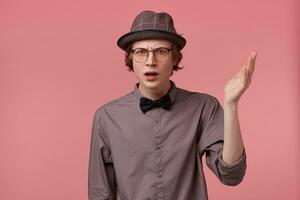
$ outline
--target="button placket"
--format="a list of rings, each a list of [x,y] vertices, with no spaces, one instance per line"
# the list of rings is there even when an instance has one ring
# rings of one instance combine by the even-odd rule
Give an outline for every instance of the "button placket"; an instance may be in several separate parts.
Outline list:
[[[161,141],[160,126],[160,122],[159,118],[158,118],[154,120],[154,126],[155,138],[155,142],[154,146],[155,154],[157,160],[156,161],[156,175],[158,178],[162,177],[161,170],[161,162],[162,156]]]
[[[163,179],[162,152],[163,147],[162,146],[162,137],[161,132],[160,117],[157,118],[153,120],[154,138],[155,138],[154,143],[154,148],[153,148],[156,160],[156,168],[155,173],[156,179],[155,184],[157,199],[163,199],[164,194],[163,193]]]

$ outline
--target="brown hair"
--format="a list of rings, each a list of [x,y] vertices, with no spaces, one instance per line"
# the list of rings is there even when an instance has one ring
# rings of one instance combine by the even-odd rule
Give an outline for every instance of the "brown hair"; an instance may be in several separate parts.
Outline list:
[[[172,75],[174,70],[177,71],[183,69],[183,68],[178,66],[181,61],[183,56],[179,49],[176,45],[172,44],[171,48],[172,50],[172,59],[176,60],[176,64],[174,65],[173,66],[173,70],[171,75]],[[129,71],[134,71],[133,68],[133,62],[132,53],[131,52],[133,43],[132,43],[126,48],[125,53],[125,64],[128,68]]]

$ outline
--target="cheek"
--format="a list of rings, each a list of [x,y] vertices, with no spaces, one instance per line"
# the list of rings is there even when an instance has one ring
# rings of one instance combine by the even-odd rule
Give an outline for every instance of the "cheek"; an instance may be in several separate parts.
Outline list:
[[[139,66],[135,64],[133,64],[133,69],[136,76],[141,76],[142,72],[143,73],[141,69],[141,66]]]

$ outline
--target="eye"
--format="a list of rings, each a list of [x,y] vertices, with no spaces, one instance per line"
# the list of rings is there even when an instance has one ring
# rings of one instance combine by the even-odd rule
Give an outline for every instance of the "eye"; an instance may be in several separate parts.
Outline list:
[[[168,49],[164,48],[159,48],[155,50],[155,53],[159,55],[164,55],[168,53],[170,51]]]
[[[147,50],[145,49],[136,49],[134,52],[135,55],[139,56],[143,56],[147,55]]]

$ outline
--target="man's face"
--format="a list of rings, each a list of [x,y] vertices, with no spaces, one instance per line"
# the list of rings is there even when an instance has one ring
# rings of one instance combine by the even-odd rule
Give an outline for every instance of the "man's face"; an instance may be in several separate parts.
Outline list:
[[[133,68],[135,75],[139,81],[140,84],[139,89],[161,89],[161,87],[165,87],[169,82],[169,78],[172,73],[174,62],[172,58],[172,52],[168,51],[166,55],[165,59],[157,59],[165,56],[158,55],[154,55],[157,53],[149,52],[148,59],[144,62],[139,62],[133,58]],[[143,49],[150,50],[154,50],[160,48],[171,49],[172,45],[170,41],[164,40],[144,40],[140,41],[133,42],[132,50]],[[160,52],[164,53],[160,50],[157,54],[162,54]],[[152,72],[155,72],[156,75],[153,75]],[[142,52],[137,54],[143,54]]]

